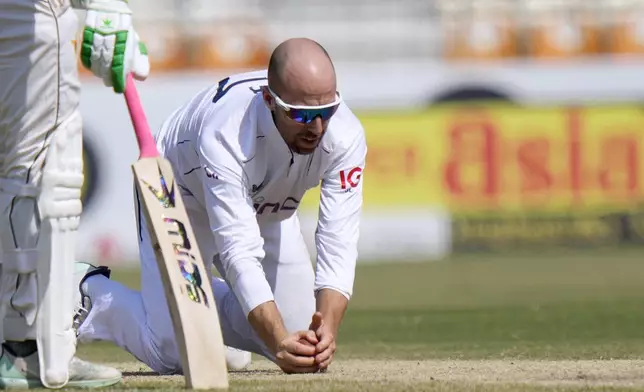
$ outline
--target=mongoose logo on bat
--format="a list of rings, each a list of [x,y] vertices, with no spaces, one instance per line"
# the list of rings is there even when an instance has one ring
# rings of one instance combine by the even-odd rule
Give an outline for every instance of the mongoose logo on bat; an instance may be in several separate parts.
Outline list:
[[[168,235],[173,239],[172,244],[183,278],[188,282],[186,286],[189,298],[195,302],[203,303],[208,307],[210,307],[207,297],[202,287],[202,278],[199,272],[195,256],[190,252],[191,248],[191,244],[187,236],[184,224],[178,220],[164,217],[164,222],[166,223]]]
[[[163,220],[166,225],[166,231],[171,240],[177,262],[181,271],[183,278],[187,281],[186,286],[188,297],[193,301],[199,303],[204,303],[207,307],[211,307],[202,287],[202,278],[199,272],[198,267],[194,262],[196,258],[191,252],[192,246],[186,232],[185,225],[180,221],[173,218],[163,217]],[[168,186],[159,166],[159,173],[161,189],[157,189],[144,180],[141,180],[154,195],[164,209],[175,208],[175,192],[174,181]]]
[[[142,181],[147,187],[155,196],[164,208],[175,208],[175,204],[174,181],[170,186],[169,190],[165,179],[161,171],[161,167],[158,167],[161,187],[161,190],[158,190],[148,183],[147,181],[143,180]]]

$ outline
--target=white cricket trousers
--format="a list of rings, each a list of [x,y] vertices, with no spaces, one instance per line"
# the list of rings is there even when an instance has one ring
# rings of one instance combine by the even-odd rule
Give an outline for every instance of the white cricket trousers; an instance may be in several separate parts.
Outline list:
[[[0,0],[0,159],[1,167],[0,178],[16,178],[31,184],[38,184],[49,142],[53,133],[61,128],[72,127],[80,131],[82,127],[79,109],[80,87],[75,51],[73,44],[78,27],[78,21],[72,7],[56,5],[62,1],[28,0]]]
[[[73,41],[78,28],[77,18],[68,1],[55,0],[0,0],[0,249],[0,262],[4,262],[2,282],[4,300],[11,299],[5,323],[4,338],[11,340],[35,339],[35,326],[27,327],[24,320],[25,309],[32,309],[35,302],[34,287],[22,282],[16,285],[15,261],[31,257],[39,236],[40,227],[36,210],[34,196],[39,188],[46,156],[52,140],[66,144],[68,154],[80,159],[82,152],[82,124],[79,109],[80,84]],[[34,265],[30,265],[27,272],[33,272]]]
[[[129,352],[156,372],[167,374],[181,371],[180,359],[160,274],[143,217],[137,213],[140,224],[141,292],[135,291],[102,276],[95,276],[87,279],[88,293],[92,302],[92,309],[79,331],[79,341],[105,340],[110,341]],[[309,254],[301,233],[299,219],[295,215],[288,220],[260,225],[266,255],[262,263],[266,277],[272,289],[277,306],[284,320],[287,331],[307,330],[315,309],[314,288],[314,274]],[[225,345],[259,354],[274,361],[274,357],[268,350],[247,320],[235,295],[224,280],[214,277],[212,283]],[[214,243],[207,217],[195,212],[195,199],[184,195],[184,202],[205,262],[213,260],[220,274],[223,270],[214,251]]]

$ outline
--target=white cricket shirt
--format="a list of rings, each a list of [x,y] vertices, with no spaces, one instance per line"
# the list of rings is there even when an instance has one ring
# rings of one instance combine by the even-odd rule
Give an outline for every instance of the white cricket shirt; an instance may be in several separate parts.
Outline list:
[[[300,155],[292,153],[275,127],[271,114],[259,92],[260,87],[267,84],[266,70],[234,75],[203,91],[171,115],[158,136],[157,145],[174,164],[178,184],[187,189],[205,209],[226,276],[246,315],[257,306],[274,298],[261,266],[264,253],[258,222],[283,220],[294,215],[306,191],[321,184],[321,194],[316,239],[317,255],[315,289],[331,288],[350,298],[354,280],[362,196],[361,174],[364,168],[367,149],[363,126],[343,102],[329,123],[321,142],[312,154]]]

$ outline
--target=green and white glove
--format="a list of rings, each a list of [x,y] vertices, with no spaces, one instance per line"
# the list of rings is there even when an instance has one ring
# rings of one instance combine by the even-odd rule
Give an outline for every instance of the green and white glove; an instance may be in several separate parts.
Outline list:
[[[125,89],[126,77],[130,72],[138,80],[145,80],[149,74],[150,66],[146,48],[133,28],[131,11],[126,0],[72,0],[72,6],[87,10],[80,51],[81,63],[96,76],[103,79],[105,85],[112,88],[117,93],[123,93]]]

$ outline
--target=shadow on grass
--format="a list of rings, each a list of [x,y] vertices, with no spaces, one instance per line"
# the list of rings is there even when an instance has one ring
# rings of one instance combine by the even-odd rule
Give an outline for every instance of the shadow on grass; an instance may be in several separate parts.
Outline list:
[[[229,373],[232,375],[242,376],[262,376],[279,375],[284,374],[280,370],[270,369],[250,369],[248,370],[240,370]],[[156,372],[149,370],[145,370],[143,371],[126,371],[122,372],[123,377],[144,377],[167,376],[184,376],[180,373],[166,374],[162,375]]]
[[[152,371],[126,371],[122,372],[123,377],[148,377],[159,376],[160,374],[156,372]]]

